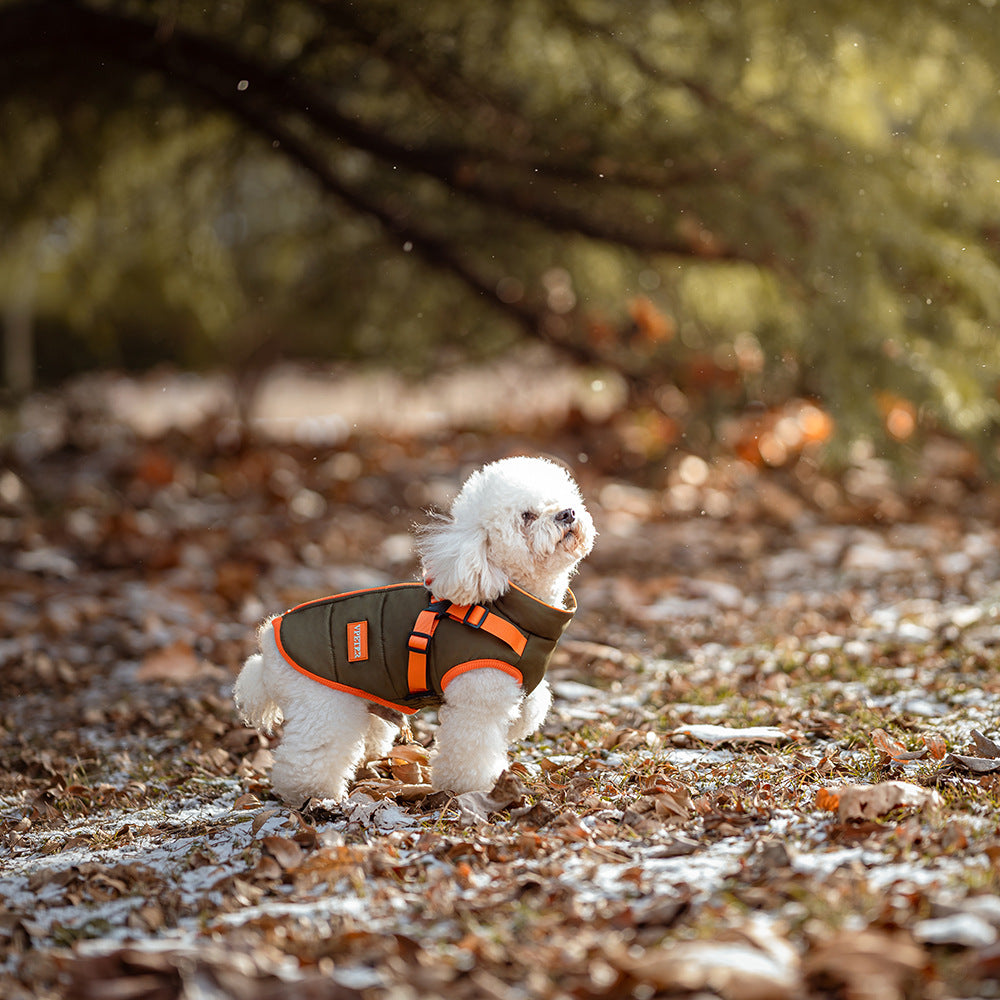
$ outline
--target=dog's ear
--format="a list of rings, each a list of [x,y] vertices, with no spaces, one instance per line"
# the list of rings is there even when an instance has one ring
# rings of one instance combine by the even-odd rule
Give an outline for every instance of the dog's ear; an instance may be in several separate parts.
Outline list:
[[[420,554],[424,579],[435,597],[461,605],[487,602],[501,595],[508,587],[506,575],[490,562],[488,535],[480,525],[466,526],[449,519],[442,519],[420,529],[417,538],[417,547]]]

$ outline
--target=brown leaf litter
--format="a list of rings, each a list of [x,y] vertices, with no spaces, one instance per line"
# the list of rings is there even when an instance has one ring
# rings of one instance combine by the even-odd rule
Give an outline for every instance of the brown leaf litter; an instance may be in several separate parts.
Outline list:
[[[274,798],[266,776],[272,748],[235,719],[229,688],[261,617],[304,598],[414,575],[412,555],[402,543],[416,510],[440,502],[468,465],[498,451],[542,448],[524,437],[419,440],[385,433],[337,445],[236,443],[222,422],[147,440],[84,405],[84,416],[26,430],[2,455],[18,486],[0,497],[0,994],[13,1000],[98,997],[376,998],[394,996],[583,998],[644,996],[774,998],[991,996],[1000,991],[1000,747],[994,727],[1000,705],[1000,533],[995,525],[996,495],[955,472],[943,444],[902,493],[866,458],[835,484],[806,460],[780,474],[726,460],[710,463],[687,513],[675,505],[675,464],[623,482],[605,427],[585,425],[543,445],[576,457],[601,531],[600,544],[574,584],[581,610],[551,672],[556,705],[541,732],[513,750],[510,769],[490,792],[460,795],[431,790],[428,719],[414,717],[412,738],[360,772],[348,800],[289,807]]]

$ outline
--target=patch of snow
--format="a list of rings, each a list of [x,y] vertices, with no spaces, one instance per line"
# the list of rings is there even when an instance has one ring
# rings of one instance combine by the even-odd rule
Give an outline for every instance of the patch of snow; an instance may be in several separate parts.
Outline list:
[[[983,918],[971,913],[956,913],[948,916],[923,920],[914,925],[913,934],[916,939],[924,943],[943,945],[956,945],[968,948],[986,948],[997,942],[998,934],[997,928]]]
[[[962,899],[956,898],[952,905],[960,907],[963,912],[971,913],[986,921],[995,927],[1000,928],[1000,897],[995,896],[973,896]]]
[[[929,718],[936,718],[947,714],[950,707],[939,701],[935,701],[925,698],[918,697],[905,700],[902,704],[902,710],[907,713]]]
[[[692,854],[666,858],[645,857],[653,848],[638,851],[631,867],[639,868],[656,886],[657,895],[669,895],[684,887],[693,891],[697,899],[707,898],[738,870],[739,860],[746,852],[747,844],[739,838],[731,838],[712,844],[708,849]],[[585,903],[598,903],[609,898],[624,899],[636,896],[636,886],[632,877],[623,880],[622,876],[629,867],[619,862],[603,862],[595,864],[591,858],[577,857],[567,859],[559,883],[572,887],[578,899]]]
[[[367,795],[357,793],[352,795],[343,803],[342,808],[351,825],[383,832],[411,828],[421,825],[421,818],[410,813],[390,799],[373,800]]]
[[[906,882],[918,887],[943,886],[953,879],[960,881],[974,868],[989,869],[989,858],[960,859],[945,857],[917,862],[890,862],[881,851],[862,846],[854,846],[814,852],[797,853],[792,860],[792,869],[804,875],[827,878],[838,869],[862,866],[866,871],[858,876],[858,881],[865,880],[870,890],[876,891],[888,888],[896,883]]]
[[[920,644],[930,642],[934,637],[934,631],[929,627],[908,621],[903,621],[898,626],[896,633],[897,638],[905,642]]]
[[[950,620],[952,624],[961,629],[966,628],[976,623],[982,619],[984,612],[982,608],[972,605],[964,605],[953,609],[950,613]]]
[[[269,901],[263,904],[245,907],[236,911],[219,915],[217,921],[226,926],[238,926],[256,921],[261,918],[286,918],[314,924],[322,923],[331,916],[352,917],[362,922],[368,929],[377,930],[381,921],[376,919],[369,900],[352,892],[337,891],[304,901]],[[385,903],[390,910],[401,910],[405,907],[402,899],[386,899]]]
[[[568,706],[557,705],[555,711],[561,720],[567,722],[575,721],[588,722],[594,722],[601,721],[607,717],[607,713],[601,710],[572,705]]]
[[[702,619],[710,617],[718,611],[717,605],[710,600],[702,598],[685,598],[672,596],[662,598],[651,605],[635,609],[637,616],[643,620],[650,622],[660,622],[687,618]]]
[[[330,978],[344,989],[359,992],[376,989],[383,986],[383,979],[377,970],[369,966],[360,965],[351,967],[337,966],[330,974]]]
[[[726,702],[710,705],[702,705],[684,702],[678,702],[671,705],[672,710],[679,715],[690,715],[697,718],[710,719],[724,718],[731,710],[730,705]]]
[[[696,768],[707,765],[716,765],[730,762],[736,758],[735,752],[728,750],[715,750],[692,748],[671,748],[663,752],[663,757],[675,766],[680,767]]]
[[[824,632],[810,639],[805,647],[810,650],[820,651],[834,649],[841,649],[844,644],[844,640],[843,636],[830,634]]]
[[[853,544],[847,551],[842,561],[842,568],[847,571],[852,571],[861,575],[889,574],[902,572],[911,573],[917,571],[920,567],[922,560],[918,553],[905,549],[889,549],[877,536],[871,539]]]
[[[717,605],[729,609],[736,609],[742,607],[744,603],[744,593],[734,585],[721,581],[709,579],[692,579],[688,584],[692,593],[699,597],[703,597]]]
[[[778,727],[764,726],[737,728],[706,724],[682,725],[674,730],[671,735],[682,734],[708,743],[729,742],[761,741],[770,742],[785,742],[792,738]]]
[[[587,700],[605,700],[606,692],[594,686],[570,680],[558,680],[551,683],[551,688],[555,696],[568,701]]]

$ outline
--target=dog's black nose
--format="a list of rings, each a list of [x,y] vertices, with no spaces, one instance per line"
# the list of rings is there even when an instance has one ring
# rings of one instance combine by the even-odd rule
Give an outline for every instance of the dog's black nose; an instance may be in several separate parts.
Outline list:
[[[564,509],[555,515],[555,519],[557,523],[569,525],[573,523],[575,519],[575,511],[572,509]]]

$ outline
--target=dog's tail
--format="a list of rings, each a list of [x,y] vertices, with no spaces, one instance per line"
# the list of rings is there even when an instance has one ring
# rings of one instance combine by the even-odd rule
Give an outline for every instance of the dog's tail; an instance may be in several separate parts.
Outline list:
[[[237,679],[234,689],[234,698],[238,711],[246,724],[266,734],[272,734],[283,718],[281,710],[270,694],[266,682],[264,656],[258,653],[250,656],[246,661]]]

